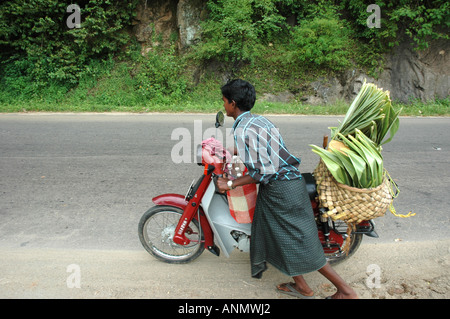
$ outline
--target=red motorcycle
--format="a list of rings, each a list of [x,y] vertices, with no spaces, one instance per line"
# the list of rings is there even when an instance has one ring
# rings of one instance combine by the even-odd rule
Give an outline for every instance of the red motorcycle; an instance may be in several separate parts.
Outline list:
[[[174,194],[170,193],[161,195],[151,199],[156,206],[151,208],[141,217],[138,228],[138,232],[141,243],[148,252],[159,260],[170,263],[185,263],[190,262],[200,256],[206,247],[210,252],[218,256],[222,252],[227,258],[235,248],[248,253],[250,249],[251,231],[251,223],[240,223],[231,214],[227,195],[217,191],[215,180],[227,172],[227,163],[230,157],[224,151],[214,152],[205,140],[197,149],[198,164],[204,167],[200,177],[190,185],[186,195]],[[363,235],[378,237],[374,229],[373,221],[365,221],[359,224],[354,231],[349,231],[347,224],[341,221],[334,221],[325,214],[326,209],[320,208],[317,199],[316,183],[312,173],[303,173],[317,225],[318,234],[328,261],[332,264],[336,264],[345,260],[355,253],[361,243]],[[216,117],[216,128],[223,125],[224,117],[223,113],[219,112]],[[348,247],[344,249],[347,243]]]

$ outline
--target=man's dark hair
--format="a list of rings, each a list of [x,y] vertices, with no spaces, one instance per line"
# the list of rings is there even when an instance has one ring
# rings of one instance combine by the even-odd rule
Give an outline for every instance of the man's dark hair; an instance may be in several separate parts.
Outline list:
[[[235,100],[236,105],[240,110],[245,111],[250,111],[253,107],[255,103],[256,98],[256,94],[255,89],[252,84],[246,81],[240,79],[236,79],[228,82],[228,83],[221,87],[222,94],[230,103]]]

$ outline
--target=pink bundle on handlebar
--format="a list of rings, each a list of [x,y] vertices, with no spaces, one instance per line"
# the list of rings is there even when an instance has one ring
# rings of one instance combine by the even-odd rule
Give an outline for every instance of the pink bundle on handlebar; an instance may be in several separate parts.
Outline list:
[[[222,163],[229,162],[231,161],[231,155],[226,148],[224,148],[221,142],[212,137],[203,141],[202,142],[202,148],[211,156],[205,161],[209,164],[212,164],[217,162],[218,160],[222,160]],[[205,155],[206,154],[201,155],[204,157]]]

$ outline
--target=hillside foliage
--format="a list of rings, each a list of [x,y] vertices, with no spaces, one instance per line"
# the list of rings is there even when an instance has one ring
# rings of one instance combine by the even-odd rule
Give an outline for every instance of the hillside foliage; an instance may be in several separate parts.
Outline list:
[[[368,26],[368,20],[374,12],[367,10],[372,1],[356,0],[333,1],[329,0],[208,0],[207,5],[207,17],[201,22],[202,40],[182,55],[177,51],[176,38],[143,56],[131,30],[132,22],[139,0],[120,1],[116,0],[80,0],[76,2],[81,9],[81,28],[69,28],[67,22],[71,12],[67,12],[68,4],[55,0],[35,0],[29,1],[12,0],[0,2],[0,103],[15,103],[19,101],[46,101],[50,103],[71,99],[80,102],[87,101],[99,104],[128,105],[155,103],[169,103],[183,98],[203,95],[197,90],[209,90],[208,86],[196,83],[187,71],[199,66],[217,63],[231,70],[231,74],[257,78],[270,73],[281,85],[294,76],[305,78],[323,73],[337,73],[355,65],[375,74],[380,66],[381,56],[405,39],[413,43],[417,49],[426,48],[432,39],[448,38],[450,3],[444,0],[430,1],[400,0],[392,1],[377,1],[380,11],[380,28]]]

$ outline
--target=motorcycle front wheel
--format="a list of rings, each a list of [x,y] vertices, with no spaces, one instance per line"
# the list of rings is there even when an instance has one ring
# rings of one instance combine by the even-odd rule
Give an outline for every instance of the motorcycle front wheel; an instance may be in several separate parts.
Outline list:
[[[138,227],[139,238],[145,250],[158,259],[168,263],[187,263],[192,261],[201,255],[204,250],[204,238],[200,230],[197,220],[194,218],[186,228],[186,236],[191,242],[186,245],[180,245],[173,242],[176,227],[184,211],[176,207],[168,206],[155,206],[147,211],[141,218]]]

